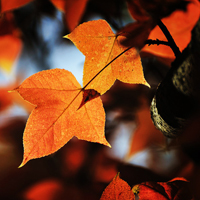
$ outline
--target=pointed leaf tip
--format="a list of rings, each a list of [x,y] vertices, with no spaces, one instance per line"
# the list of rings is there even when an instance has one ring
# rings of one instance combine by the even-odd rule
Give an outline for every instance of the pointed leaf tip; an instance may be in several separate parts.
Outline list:
[[[23,167],[28,161],[26,158],[26,162],[24,157],[22,163],[17,167],[19,168]]]
[[[144,85],[150,88],[151,88],[150,84],[145,80],[145,81]]]
[[[111,146],[105,138],[104,141],[102,144],[109,147],[109,148],[113,148]]]
[[[25,165],[21,163],[18,167],[19,168],[23,167]]]
[[[65,38],[69,39],[68,35],[70,34],[63,36],[63,38]]]

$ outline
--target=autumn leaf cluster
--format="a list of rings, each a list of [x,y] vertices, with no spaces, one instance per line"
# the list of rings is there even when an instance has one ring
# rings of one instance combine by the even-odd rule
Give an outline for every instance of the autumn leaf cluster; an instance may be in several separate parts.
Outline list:
[[[26,78],[18,87],[16,83],[8,88],[3,88],[1,93],[6,99],[1,104],[4,111],[13,102],[19,101],[27,111],[32,110],[23,133],[23,141],[24,155],[20,167],[24,166],[29,160],[46,156],[55,153],[73,138],[101,144],[111,147],[105,136],[106,109],[106,95],[114,86],[118,82],[122,82],[129,87],[136,87],[140,84],[151,87],[144,77],[142,58],[147,57],[153,57],[166,66],[173,66],[172,62],[178,58],[191,41],[192,31],[199,20],[200,8],[199,1],[195,0],[189,1],[178,0],[174,1],[162,1],[128,0],[122,4],[132,17],[133,22],[127,25],[113,30],[105,19],[94,20],[81,23],[84,13],[91,1],[87,0],[70,1],[66,0],[52,0],[47,1],[62,14],[65,25],[69,33],[63,35],[64,40],[70,40],[85,57],[83,68],[82,87],[73,74],[68,70],[56,68],[40,71]],[[121,179],[118,174],[103,192],[101,199],[157,199],[180,199],[187,196],[187,199],[194,199],[190,191],[185,189],[189,183],[186,179],[176,178],[166,182],[148,182],[137,184],[131,188],[126,182]],[[0,68],[10,73],[15,62],[19,60],[23,50],[23,44],[25,36],[23,30],[18,27],[17,19],[17,10],[39,2],[29,0],[11,1],[1,0],[0,34]],[[137,112],[138,122],[147,126],[139,126],[132,138],[129,149],[125,156],[127,160],[144,148],[155,142],[163,145],[163,135],[154,126],[150,118],[149,103],[141,96],[141,110]],[[17,92],[29,105],[22,103],[21,97],[15,97]],[[4,96],[5,90],[10,92]]]

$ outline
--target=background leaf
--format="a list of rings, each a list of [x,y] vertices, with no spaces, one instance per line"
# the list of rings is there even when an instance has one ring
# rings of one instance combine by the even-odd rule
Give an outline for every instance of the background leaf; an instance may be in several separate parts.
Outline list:
[[[51,0],[51,1],[57,8],[65,13],[65,19],[70,32],[78,25],[85,10],[88,0],[78,0],[74,1],[68,0]]]
[[[106,188],[103,193],[100,200],[117,200],[115,199],[121,200],[125,200],[123,199],[130,200],[135,200],[133,192],[131,191],[131,187],[123,180],[119,177],[119,174],[115,176],[115,177],[112,181]]]
[[[152,199],[167,200],[181,200],[183,199],[192,200],[193,198],[189,188],[188,189],[189,183],[189,182],[183,178],[175,178],[167,182],[148,182],[142,183],[133,187],[133,191],[135,191],[135,194],[138,195],[140,200]]]
[[[16,9],[22,6],[23,6],[28,3],[32,1],[33,0],[8,0],[10,1],[5,0],[1,0],[1,12],[6,12],[11,10]]]
[[[183,49],[184,50],[189,43],[191,39],[191,32],[197,22],[199,18],[200,12],[199,2],[197,1],[193,1],[187,5],[187,11],[179,10],[178,10],[174,12],[169,16],[162,19],[162,21],[168,29],[174,40],[182,53]],[[149,45],[151,46],[146,45],[142,50],[142,52],[147,52],[154,55],[155,56],[166,58],[171,60],[171,61],[175,59],[174,53],[173,52],[169,46],[163,45]],[[166,39],[163,33],[160,28],[157,25],[150,33],[148,39],[154,39],[154,40],[158,39],[162,41],[166,41]]]
[[[164,145],[165,145],[165,138],[161,132],[157,129],[155,127],[151,119],[150,113],[150,109],[146,101],[147,100],[142,100],[145,101],[145,102],[136,115],[137,119],[138,126],[133,135],[132,139],[130,143],[129,151],[127,155],[127,159],[131,157],[138,152],[143,150],[149,147],[155,146],[160,147]]]

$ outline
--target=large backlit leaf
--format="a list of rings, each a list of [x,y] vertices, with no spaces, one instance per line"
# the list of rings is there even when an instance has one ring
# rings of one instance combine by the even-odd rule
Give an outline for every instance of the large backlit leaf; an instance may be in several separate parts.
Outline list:
[[[23,98],[36,106],[29,117],[24,133],[23,141],[24,145],[24,158],[21,166],[22,166],[31,159],[45,156],[53,153],[63,146],[74,136],[80,139],[93,142],[97,142],[105,145],[110,146],[106,140],[104,134],[105,118],[105,114],[100,97],[97,97],[89,101],[79,109],[83,98],[83,93],[80,85],[70,71],[62,69],[54,69],[52,70],[42,71],[31,76],[22,83],[19,87],[15,89]]]
[[[112,86],[116,79],[128,83],[138,83],[143,84],[149,86],[144,78],[142,66],[139,54],[135,48],[130,49],[124,53],[107,67],[103,69],[108,63],[125,50],[128,48],[121,45],[121,40],[125,40],[125,36],[115,35],[107,22],[103,20],[97,20],[84,23],[75,28],[73,32],[66,36],[65,37],[71,40],[76,46],[86,57],[84,65],[83,85],[86,86],[87,85],[86,89],[93,89],[97,91],[101,94],[105,93],[108,89]]]

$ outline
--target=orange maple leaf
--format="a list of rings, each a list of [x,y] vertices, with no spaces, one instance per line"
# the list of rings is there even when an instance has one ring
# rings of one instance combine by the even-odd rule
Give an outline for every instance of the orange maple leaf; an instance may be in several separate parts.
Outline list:
[[[189,188],[189,183],[186,179],[177,177],[167,182],[145,182],[134,186],[133,189],[132,189],[135,195],[139,196],[139,199],[144,200],[152,199],[167,200],[181,200],[185,199],[189,200],[193,200],[192,194]]]
[[[135,199],[134,194],[131,190],[131,187],[123,180],[119,177],[119,174],[117,174],[112,181],[106,188],[102,194],[100,200],[108,200],[108,199],[112,200],[116,199],[121,200],[133,200]]]
[[[31,76],[24,81],[19,87],[15,89],[23,98],[36,106],[29,117],[26,126],[23,137],[24,151],[24,158],[20,167],[22,166],[31,159],[45,156],[53,153],[63,146],[74,136],[80,139],[92,142],[97,142],[105,145],[110,146],[104,136],[105,114],[100,97],[97,97],[89,101],[79,109],[81,103],[83,98],[83,92],[80,85],[71,72],[63,69],[51,69],[53,70],[42,71]]]
[[[54,5],[56,7],[60,10],[64,12],[65,14],[65,19],[68,27],[71,32],[77,25],[78,25],[85,10],[85,8],[87,4],[88,0],[78,0],[74,1],[68,0],[51,0],[51,1]]]
[[[121,40],[124,40],[125,36],[119,35],[115,35],[112,30],[108,23],[104,20],[97,20],[95,21],[90,21],[82,24],[73,30],[74,31],[65,37],[71,40],[76,46],[86,57],[84,65],[83,86],[87,89],[93,89],[97,91],[101,94],[105,93],[108,89],[112,86],[116,79],[128,83],[136,83],[143,84],[149,86],[144,77],[140,57],[136,49],[135,48],[131,48],[120,56],[110,64],[108,64],[120,54],[128,48],[122,45],[121,44]],[[104,66],[109,65],[106,67]]]
[[[33,0],[1,0],[1,13],[6,12],[11,10],[16,9],[22,6],[23,6],[28,3],[32,1]]]
[[[162,21],[165,25],[169,31],[180,50],[181,51],[183,51],[189,43],[191,39],[191,32],[198,20],[200,15],[200,6],[198,0],[194,0],[190,2],[192,3],[188,3],[186,11],[178,10],[174,12],[169,16],[162,19]],[[171,61],[175,59],[174,53],[173,52],[169,46],[163,45],[152,45],[148,46],[146,45],[142,50],[143,52],[147,52],[151,54],[155,55],[159,57],[164,57],[170,59]],[[162,41],[166,41],[166,37],[158,26],[156,26],[150,33],[148,39],[154,39],[154,40],[158,39]]]

